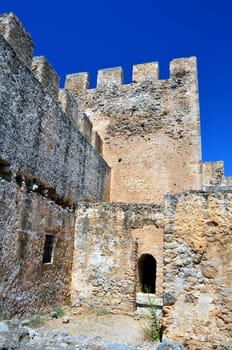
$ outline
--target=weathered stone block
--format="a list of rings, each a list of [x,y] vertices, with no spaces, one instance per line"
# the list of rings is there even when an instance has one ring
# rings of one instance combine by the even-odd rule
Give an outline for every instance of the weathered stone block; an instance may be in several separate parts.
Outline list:
[[[114,67],[116,68],[103,69],[98,71],[97,80],[97,87],[103,87],[106,85],[121,85],[123,82],[123,71],[121,67]]]
[[[176,229],[172,233],[172,241],[164,239],[164,288],[166,292],[175,295],[176,301],[164,316],[164,336],[181,341],[183,334],[190,348],[195,349],[195,342],[200,338],[205,340],[205,347],[210,349],[212,345],[212,337],[219,345],[222,332],[224,341],[229,341],[231,335],[225,325],[231,323],[232,305],[232,299],[224,303],[223,296],[232,295],[232,287],[231,283],[232,271],[230,262],[232,258],[231,231],[232,205],[232,196],[231,192],[218,191],[209,193],[195,191],[186,193],[173,197],[173,206],[170,206],[170,198],[166,205],[167,215]],[[167,251],[174,251],[170,259],[166,257]],[[223,320],[219,326],[218,319]],[[195,327],[199,330],[196,334]],[[188,323],[184,322],[188,317]],[[169,234],[168,230],[164,235]]]
[[[155,81],[159,79],[159,66],[158,62],[152,62],[148,63],[135,65],[133,67],[133,73],[132,80],[134,83],[139,82],[151,81]]]
[[[0,283],[0,309],[5,317],[11,317],[17,314],[21,316],[34,313],[47,312],[59,304],[65,303],[69,299],[70,291],[71,262],[73,252],[74,218],[74,213],[68,209],[58,205],[42,196],[37,192],[27,192],[26,188],[20,187],[14,179],[10,182],[0,180],[0,256],[0,273],[2,277]],[[45,234],[53,235],[54,239],[53,254],[53,258],[51,264],[44,264],[43,261]]]
[[[85,72],[81,73],[79,73],[67,75],[66,78],[65,85],[65,89],[69,90],[72,95],[76,97],[78,97],[80,94],[85,93],[89,86],[89,74]]]
[[[16,16],[12,13],[0,14],[0,34],[3,35],[7,42],[9,43],[16,53],[18,58],[28,67],[31,68],[32,59],[34,51],[34,44],[31,37],[29,33],[27,33],[22,24]]]

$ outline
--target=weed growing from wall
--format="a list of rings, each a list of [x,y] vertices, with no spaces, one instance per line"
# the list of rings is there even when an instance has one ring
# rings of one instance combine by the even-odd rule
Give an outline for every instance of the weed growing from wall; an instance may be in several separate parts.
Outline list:
[[[162,337],[162,320],[160,315],[159,314],[159,308],[157,304],[153,301],[152,301],[148,291],[147,295],[148,299],[148,316],[147,323],[144,325],[142,327],[144,331],[147,338],[151,341],[160,341]]]
[[[61,317],[64,316],[65,313],[63,308],[61,307],[56,307],[54,310],[57,315],[57,317]]]
[[[162,324],[160,316],[158,314],[158,310],[157,305],[153,304],[149,299],[150,304],[149,305],[149,312],[151,317],[150,326],[149,333],[150,331],[150,338],[152,341],[156,341],[161,340],[162,334]]]
[[[32,319],[28,325],[29,327],[34,328],[38,328],[44,326],[45,322],[44,318],[43,318],[39,315],[35,315],[33,319]]]

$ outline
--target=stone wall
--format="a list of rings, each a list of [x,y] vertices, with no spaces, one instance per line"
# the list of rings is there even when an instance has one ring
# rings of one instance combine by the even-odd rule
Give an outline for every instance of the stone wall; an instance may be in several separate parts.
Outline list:
[[[42,58],[35,59],[32,66],[33,73],[29,68],[32,56],[32,41],[17,18],[12,14],[0,16],[0,34],[0,140],[0,252],[0,307],[3,313],[8,316],[46,311],[56,305],[66,302],[70,294],[70,284],[73,248],[74,224],[74,209],[79,201],[99,201],[107,198],[110,169],[104,160],[80,131],[74,119],[64,112],[57,100],[59,79],[46,59]],[[52,253],[48,261],[44,261],[44,249],[45,243]],[[17,40],[19,33],[25,38],[22,42]],[[77,111],[73,103],[72,113]],[[65,109],[71,110],[70,104]],[[5,41],[9,39],[10,45]]]
[[[19,173],[28,178],[36,179],[38,186],[49,191],[52,196],[72,206],[79,200],[85,200],[89,201],[100,200],[104,198],[109,174],[109,168],[105,162],[83,136],[70,118],[66,116],[54,100],[34,77],[31,71],[18,60],[10,46],[5,42],[4,38],[0,37],[0,79],[1,83],[0,94],[1,111],[0,116],[1,126],[0,135],[1,141],[0,158],[9,163],[13,174]]]
[[[157,62],[133,66],[133,82],[127,85],[123,84],[121,67],[99,71],[96,89],[88,89],[89,78],[87,72],[67,76],[65,89],[59,90],[59,78],[45,57],[33,58],[33,41],[14,14],[0,15],[0,245],[0,311],[7,316],[47,311],[56,305],[65,303],[70,297],[78,305],[113,311],[131,311],[135,309],[136,295],[143,287],[144,260],[155,261],[156,275],[152,274],[155,281],[155,291],[159,294],[164,293],[164,337],[184,342],[189,350],[204,349],[222,349],[231,340],[232,289],[231,242],[232,220],[232,178],[224,177],[223,162],[201,163],[201,153],[196,62],[195,58],[175,60],[170,63],[170,79],[159,80]],[[153,203],[161,203],[166,192],[164,207]]]
[[[79,305],[84,305],[96,308],[105,308],[110,310],[125,311],[131,311],[135,308],[136,292],[138,276],[138,252],[151,253],[156,252],[157,260],[159,264],[162,253],[157,248],[161,248],[160,244],[161,236],[157,241],[157,247],[151,249],[142,247],[141,236],[137,235],[138,231],[142,233],[144,229],[154,233],[153,242],[155,236],[156,228],[162,225],[163,221],[162,214],[162,208],[158,206],[119,204],[114,203],[110,204],[102,203],[104,204],[88,204],[78,207],[76,214],[76,219],[72,281],[72,300]],[[162,264],[158,266],[160,276],[162,275]],[[159,276],[158,283],[162,282]],[[136,242],[135,238],[139,238]]]
[[[170,63],[170,80],[158,80],[158,63],[151,63],[134,66],[133,83],[124,86],[122,79],[123,72],[121,68],[109,69],[99,71],[98,76],[97,88],[88,90],[88,73],[68,75],[64,86],[76,97],[80,111],[85,112],[92,122],[94,128],[99,134],[103,141],[103,156],[112,169],[110,201],[140,203],[162,203],[164,194],[169,193],[175,193],[188,189],[201,189],[200,171],[201,149],[199,121],[197,76],[195,58],[175,60]]]
[[[136,240],[138,245],[137,262],[138,266],[137,281],[137,292],[143,292],[142,281],[142,274],[143,264],[142,259],[148,255],[152,256],[155,260],[156,266],[156,270],[154,274],[156,275],[155,280],[155,293],[159,296],[161,296],[163,291],[163,226],[159,221],[159,224],[154,225],[141,225],[141,227],[132,229],[132,237]]]
[[[224,191],[211,192],[189,192],[176,196],[166,196],[166,207],[168,218],[164,236],[164,288],[169,297],[164,308],[164,335],[170,339],[182,341],[186,344],[188,349],[201,349],[204,343],[204,350],[211,349],[224,349],[223,345],[231,341],[232,307],[232,243],[231,239],[232,231],[232,193]]]
[[[39,194],[28,190],[23,182],[20,187],[13,177],[10,181],[0,177],[0,274],[1,278],[0,285],[0,312],[7,317],[18,314],[23,315],[51,310],[56,305],[62,304],[68,300],[70,295],[70,283],[73,249],[74,223],[74,213],[67,208],[63,208],[48,200]],[[45,238],[46,234],[54,236],[54,242],[52,259],[51,263],[43,263],[44,249]]]

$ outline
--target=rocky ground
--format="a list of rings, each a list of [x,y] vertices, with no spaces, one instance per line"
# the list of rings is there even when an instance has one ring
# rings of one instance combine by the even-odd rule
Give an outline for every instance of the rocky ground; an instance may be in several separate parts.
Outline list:
[[[160,343],[148,341],[145,329],[148,329],[148,319],[135,315],[116,315],[108,314],[101,310],[95,313],[75,313],[75,311],[66,312],[65,315],[60,315],[60,309],[58,312],[54,312],[48,317],[41,318],[37,316],[31,321],[14,319],[0,322],[0,350],[59,350],[63,349],[76,350],[134,350],[138,349],[153,350],[181,350],[185,348],[180,344],[173,344],[167,341]]]

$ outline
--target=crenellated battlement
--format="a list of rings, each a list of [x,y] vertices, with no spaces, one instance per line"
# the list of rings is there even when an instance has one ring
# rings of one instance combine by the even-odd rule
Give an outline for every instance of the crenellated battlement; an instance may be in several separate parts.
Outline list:
[[[34,45],[31,37],[17,17],[12,13],[8,13],[0,15],[0,32],[15,51],[18,58],[30,68],[31,67],[36,78],[40,81],[43,86],[47,88],[50,94],[56,99],[58,98],[59,83],[60,79],[55,70],[44,56],[34,57],[32,60],[34,49]],[[133,65],[131,83],[125,84],[123,79],[124,73],[122,67],[117,67],[104,69],[100,69],[97,74],[97,80],[96,89],[100,89],[108,87],[116,86],[120,87],[126,85],[128,88],[136,83],[151,82],[156,83],[159,79],[159,62],[149,62],[147,63]],[[173,59],[169,64],[170,78],[166,80],[177,80],[179,81],[185,79],[187,75],[191,78],[196,75],[196,57]],[[90,82],[90,77],[88,71],[66,75],[65,88],[71,92],[74,97],[84,93],[89,90]]]
[[[198,97],[197,70],[197,63],[195,57],[172,60],[169,65],[170,73],[170,78],[163,80],[159,79],[159,64],[155,62],[134,65],[131,83],[124,85],[123,76],[123,69],[119,67],[98,70],[96,88],[90,88],[90,78],[88,72],[67,75],[65,87],[76,99],[79,111],[88,116],[92,123],[93,129],[97,131],[103,141],[102,150],[103,157],[112,169],[111,200],[119,200],[123,202],[161,202],[165,193],[177,192],[185,188],[200,189],[201,185],[200,172],[201,150]],[[161,172],[162,176],[156,176]]]
[[[151,82],[155,83],[160,80],[159,77],[159,62],[149,62],[147,63],[133,65],[131,83],[127,84],[124,84],[124,72],[122,67],[109,68],[98,70],[97,75],[97,83],[95,89],[109,88],[117,86],[118,87],[124,85],[128,87],[137,83]],[[169,67],[170,76],[169,81],[180,80],[186,79],[186,75],[191,79],[195,76],[197,72],[196,65],[196,57],[185,58],[175,59],[170,62]],[[90,89],[90,76],[88,72],[81,72],[79,73],[69,74],[66,76],[65,87],[67,89],[75,96],[77,96],[86,92]]]
[[[131,83],[124,84],[124,73],[122,67],[100,69],[97,74],[96,88],[90,88],[90,77],[88,72],[84,72],[67,75],[64,89],[59,89],[60,78],[45,56],[33,57],[34,45],[31,37],[17,17],[12,13],[0,14],[0,33],[13,49],[18,59],[30,69],[35,77],[42,85],[47,93],[57,101],[64,112],[81,132],[87,141],[93,145],[98,152],[102,154],[111,166],[116,163],[108,154],[107,148],[111,143],[111,139],[115,137],[119,138],[121,142],[129,140],[138,144],[141,140],[146,141],[156,139],[159,132],[178,142],[178,151],[183,140],[185,148],[187,143],[194,151],[193,159],[188,172],[196,176],[196,168],[193,163],[200,164],[200,137],[198,99],[197,66],[195,57],[175,59],[169,63],[170,78],[160,81],[159,74],[159,62],[150,62],[133,65]],[[202,177],[202,186],[208,186],[215,183],[227,186],[231,184],[231,178],[224,177],[224,171],[222,162],[202,163],[201,167]],[[116,162],[122,161],[119,153],[116,158]],[[156,144],[155,148],[157,153],[158,146]]]

